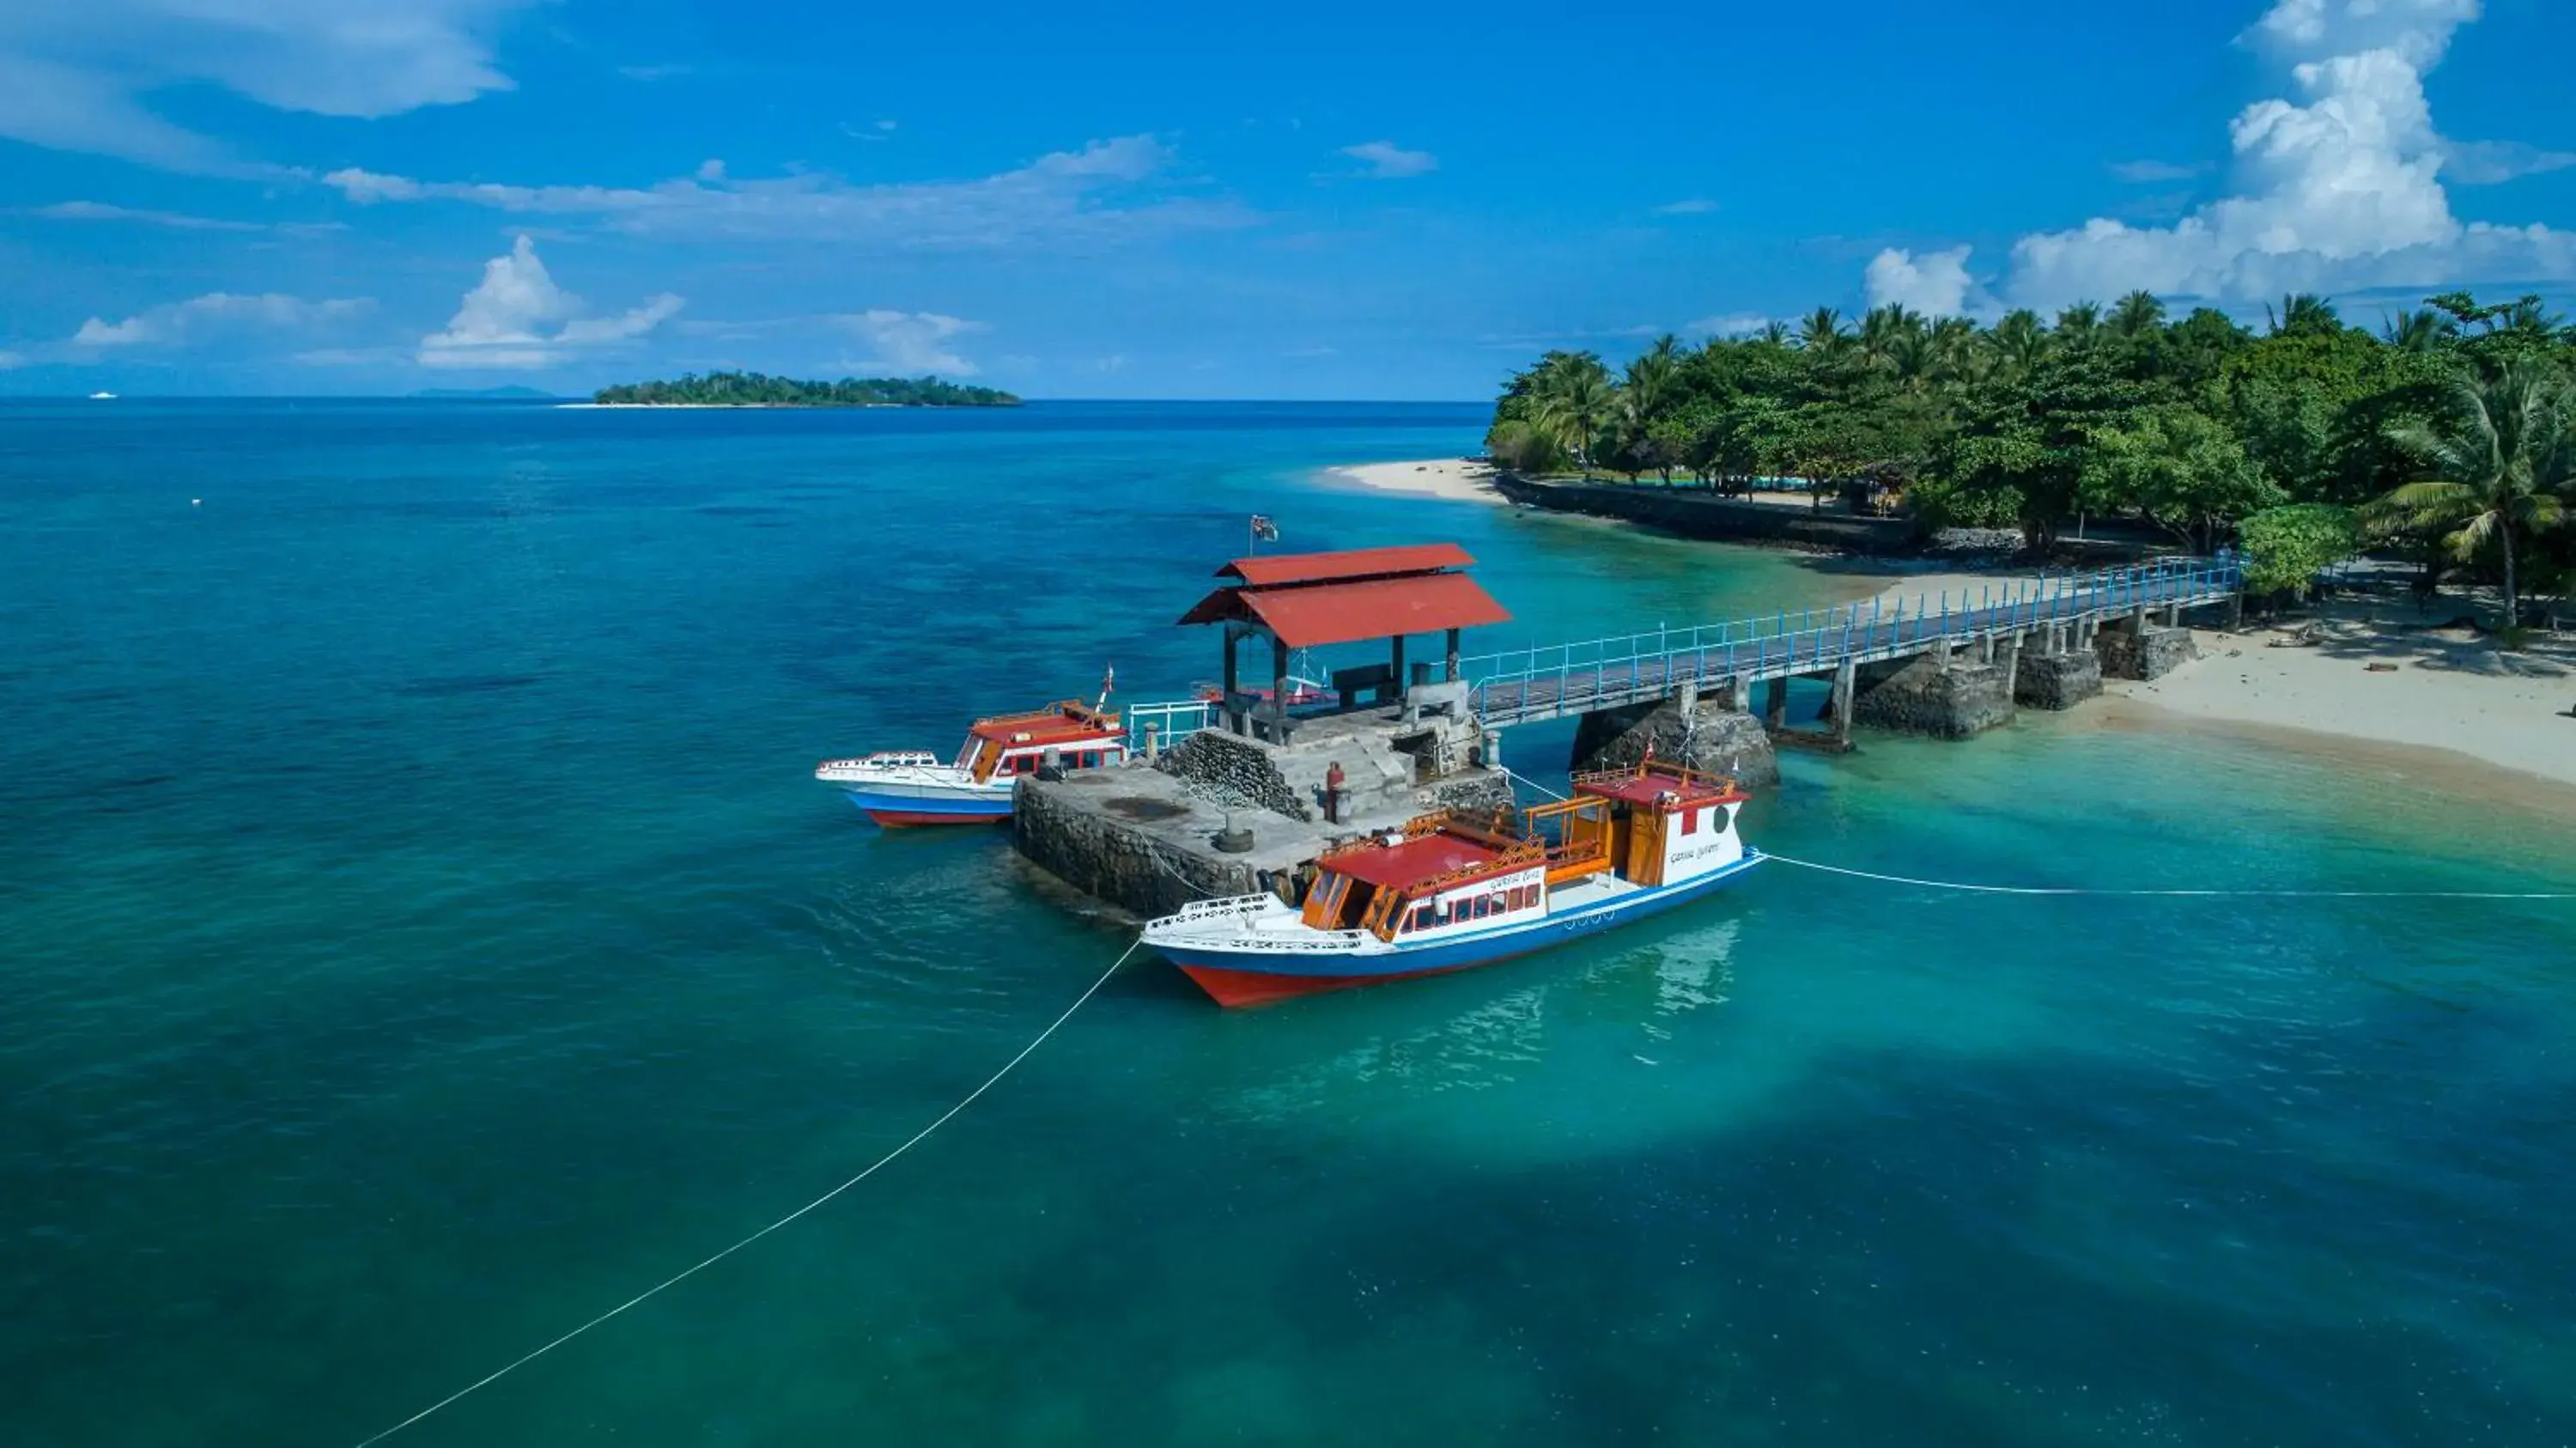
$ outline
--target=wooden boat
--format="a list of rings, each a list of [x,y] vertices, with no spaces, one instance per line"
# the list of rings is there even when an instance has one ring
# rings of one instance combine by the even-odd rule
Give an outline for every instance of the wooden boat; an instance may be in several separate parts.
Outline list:
[[[1009,820],[1017,778],[1038,771],[1051,758],[1065,771],[1106,767],[1124,761],[1128,745],[1120,716],[1105,709],[1106,691],[1098,705],[1068,699],[1031,712],[977,719],[953,762],[924,751],[890,751],[821,763],[814,777],[843,790],[859,808],[881,827],[986,823]]]
[[[1611,928],[1700,898],[1745,873],[1762,859],[1737,834],[1737,814],[1746,797],[1726,778],[1650,760],[1634,768],[1575,776],[1573,797],[1561,803],[1479,818],[1439,812],[1324,854],[1301,907],[1264,894],[1198,902],[1148,924],[1143,938],[1224,1006],[1257,1005],[1306,994],[1473,968]]]

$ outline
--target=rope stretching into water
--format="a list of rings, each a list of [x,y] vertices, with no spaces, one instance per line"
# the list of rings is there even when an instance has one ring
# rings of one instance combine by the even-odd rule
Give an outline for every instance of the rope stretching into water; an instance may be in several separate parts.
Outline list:
[[[973,1090],[921,1130],[847,1180],[813,1200],[729,1246],[606,1311],[398,1423],[361,1441],[356,1448],[368,1448],[445,1408],[818,1209],[905,1154],[967,1108],[1041,1046],[1117,972],[1144,942],[1140,939],[1130,945],[1082,994],[1022,1049]]]
[[[2133,889],[2009,886],[1935,880],[1858,870],[1767,853],[1762,856],[1766,861],[1847,877],[1885,883],[1969,893],[2022,896],[2373,899],[2550,900],[2576,900],[2576,892],[2405,891],[2281,889],[2194,889],[2172,888]]]

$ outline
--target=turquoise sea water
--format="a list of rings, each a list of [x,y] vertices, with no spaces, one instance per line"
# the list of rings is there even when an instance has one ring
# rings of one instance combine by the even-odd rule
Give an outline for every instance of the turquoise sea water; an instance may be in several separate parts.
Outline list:
[[[1458,452],[1475,439],[1473,408],[1055,405],[1004,414],[602,413],[482,404],[115,404],[0,408],[0,1440],[15,1445],[354,1444],[809,1199],[917,1130],[1019,1049],[1126,944],[1120,929],[1033,889],[997,833],[878,834],[807,774],[822,755],[953,740],[967,714],[1087,691],[1110,660],[1130,698],[1171,695],[1215,667],[1215,639],[1171,627],[1261,510],[1301,549],[1458,538],[1520,621],[1495,646],[1827,601],[1849,583],[1804,561],[1319,483],[1319,464]],[[1880,887],[1773,866],[1723,900],[1598,942],[1467,975],[1227,1015],[1162,966],[1131,966],[1015,1075],[924,1145],[833,1204],[390,1440],[453,1445],[1613,1443],[2560,1444],[2576,1435],[2576,907],[2502,902],[1999,899]],[[2241,743],[2093,730],[2079,716],[1949,746],[1872,738],[1848,760],[1799,757],[1748,828],[1777,852],[1905,873],[2036,884],[2540,889],[2576,876],[2576,827]],[[1563,728],[1514,735],[1517,764],[1563,768]]]

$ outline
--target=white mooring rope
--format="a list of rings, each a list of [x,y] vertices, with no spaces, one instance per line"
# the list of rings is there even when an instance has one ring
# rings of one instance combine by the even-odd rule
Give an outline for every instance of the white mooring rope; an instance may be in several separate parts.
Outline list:
[[[1885,883],[1971,893],[2024,896],[2201,897],[2355,899],[2564,900],[2576,900],[2576,892],[2415,891],[2268,889],[2109,888],[2008,886],[1935,880],[1850,869],[1764,852],[1762,860],[1836,875]]]
[[[823,1206],[909,1151],[967,1108],[1043,1044],[1117,972],[1144,942],[1140,939],[1129,946],[1079,997],[1022,1049],[973,1090],[921,1130],[838,1186],[720,1251],[679,1272],[390,1427],[360,1441],[356,1448],[368,1448],[449,1406]]]

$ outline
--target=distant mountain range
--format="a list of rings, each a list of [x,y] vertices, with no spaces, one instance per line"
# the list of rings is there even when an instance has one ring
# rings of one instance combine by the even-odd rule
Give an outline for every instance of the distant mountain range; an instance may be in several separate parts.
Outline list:
[[[506,385],[479,389],[434,388],[415,391],[408,396],[416,399],[533,400],[555,400],[559,395],[523,385]]]

